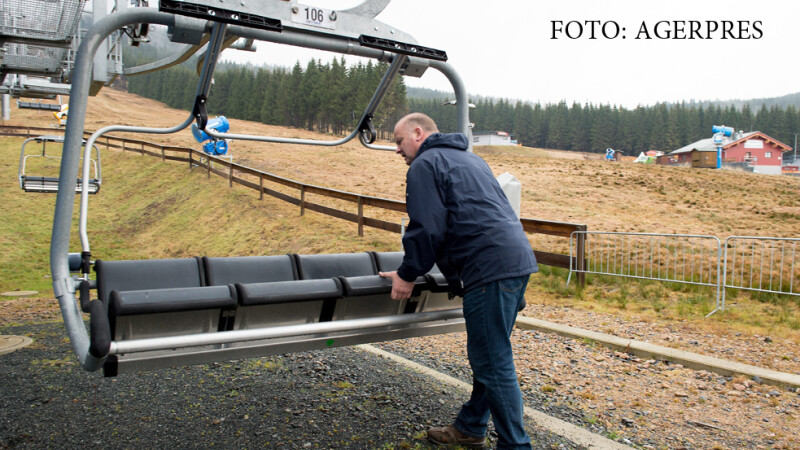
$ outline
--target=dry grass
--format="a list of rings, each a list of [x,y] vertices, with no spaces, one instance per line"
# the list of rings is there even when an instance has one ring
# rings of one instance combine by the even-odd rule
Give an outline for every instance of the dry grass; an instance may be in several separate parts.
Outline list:
[[[722,238],[731,235],[795,236],[800,228],[800,178],[687,168],[605,162],[598,155],[516,147],[503,149],[479,147],[476,152],[485,158],[496,174],[510,172],[520,180],[523,188],[522,207],[523,217],[587,224],[590,230],[643,232],[712,234]],[[402,200],[404,192],[405,164],[393,153],[365,149],[355,142],[335,148],[236,141],[229,145],[235,161],[303,182],[370,195]],[[157,102],[106,88],[96,97],[90,99],[86,128],[95,129],[122,121],[127,124],[170,126],[185,120],[187,112],[167,108]],[[237,120],[231,120],[231,129],[234,133],[326,139],[338,139],[334,136]],[[25,123],[49,126],[54,122],[51,114],[28,110],[13,111],[10,123]],[[136,138],[199,148],[188,129],[175,135],[144,137],[133,134]]]

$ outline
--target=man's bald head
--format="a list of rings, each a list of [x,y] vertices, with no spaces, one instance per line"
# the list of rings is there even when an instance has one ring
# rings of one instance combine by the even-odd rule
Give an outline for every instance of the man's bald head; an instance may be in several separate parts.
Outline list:
[[[419,127],[428,135],[439,132],[437,125],[430,117],[423,113],[415,112],[417,113],[412,113],[405,116],[398,121],[397,125],[401,125],[412,127]]]
[[[397,147],[396,153],[400,154],[409,166],[413,161],[423,141],[432,134],[439,132],[435,122],[427,115],[420,113],[412,113],[401,118],[396,125],[394,131],[394,136]]]

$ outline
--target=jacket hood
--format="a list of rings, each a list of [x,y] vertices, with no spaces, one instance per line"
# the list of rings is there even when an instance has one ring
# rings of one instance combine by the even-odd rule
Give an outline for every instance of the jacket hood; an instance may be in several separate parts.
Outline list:
[[[446,134],[440,133],[434,133],[427,137],[426,139],[421,145],[418,151],[417,156],[418,156],[427,149],[436,147],[440,148],[443,147],[466,151],[469,143],[466,135],[459,133],[450,133]]]

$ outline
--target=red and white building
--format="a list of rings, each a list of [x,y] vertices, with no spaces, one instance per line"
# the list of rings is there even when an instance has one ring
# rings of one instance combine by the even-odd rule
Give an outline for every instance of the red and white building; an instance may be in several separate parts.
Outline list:
[[[726,137],[721,144],[722,150],[722,164],[723,168],[727,165],[749,167],[756,173],[781,175],[782,169],[783,153],[791,151],[791,147],[776,140],[759,131],[745,133],[741,132],[734,133],[732,137]],[[708,138],[693,143],[658,158],[658,163],[670,165],[685,164],[695,167],[716,168],[716,154],[718,145],[714,143],[713,138]]]

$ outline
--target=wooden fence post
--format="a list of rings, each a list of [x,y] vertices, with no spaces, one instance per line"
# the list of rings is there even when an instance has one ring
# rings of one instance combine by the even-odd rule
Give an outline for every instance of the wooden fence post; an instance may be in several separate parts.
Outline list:
[[[263,200],[263,196],[264,192],[263,187],[263,173],[259,172],[259,191],[260,195],[259,199],[262,200]]]
[[[144,156],[144,142],[142,142],[141,145],[140,155]]]
[[[229,187],[232,187],[233,169],[233,165],[231,162],[229,165],[229,174],[228,179],[229,183]]]
[[[580,287],[585,287],[585,282],[586,257],[585,253],[586,233],[577,233],[576,252],[578,275],[577,281]],[[586,227],[584,226],[578,231],[586,231]]]
[[[164,146],[160,146],[161,150],[161,156],[162,162],[165,162],[165,150]]]
[[[300,215],[303,216],[304,215],[305,205],[305,185],[302,185],[300,189],[301,198],[300,201],[300,207],[301,207],[300,211]]]
[[[364,234],[364,226],[363,203],[363,199],[360,195],[358,198],[358,236],[363,238]]]

